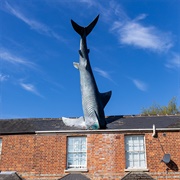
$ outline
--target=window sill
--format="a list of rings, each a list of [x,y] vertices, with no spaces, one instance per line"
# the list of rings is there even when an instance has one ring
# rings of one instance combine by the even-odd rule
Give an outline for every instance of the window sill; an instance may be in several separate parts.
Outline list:
[[[125,172],[148,172],[149,170],[150,169],[142,168],[127,168],[129,169],[124,169]]]
[[[64,170],[64,172],[88,172],[88,169],[84,169],[86,168],[82,169],[78,168],[80,169],[76,168],[72,168]]]

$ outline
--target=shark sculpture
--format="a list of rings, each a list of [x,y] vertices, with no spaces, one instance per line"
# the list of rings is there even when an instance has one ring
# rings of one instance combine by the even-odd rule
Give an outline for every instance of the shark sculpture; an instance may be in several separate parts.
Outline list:
[[[86,38],[90,33],[95,26],[98,20],[99,16],[99,15],[86,27],[84,27],[80,26],[72,20],[71,21],[72,25],[74,29],[80,36],[80,42],[79,59],[79,63],[75,62],[73,63],[75,68],[79,69],[80,75],[80,82],[82,98],[82,104],[84,116],[77,119],[75,119],[63,118],[64,123],[67,125],[73,126],[84,127],[87,129],[105,129],[107,122],[106,124],[104,109],[110,98],[112,93],[111,91],[104,93],[100,93],[97,86],[92,70],[89,59],[89,55],[88,55],[90,51],[87,47],[87,43]]]

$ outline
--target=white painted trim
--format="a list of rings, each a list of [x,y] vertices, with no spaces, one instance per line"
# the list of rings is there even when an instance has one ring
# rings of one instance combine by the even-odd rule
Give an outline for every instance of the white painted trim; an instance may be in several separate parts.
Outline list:
[[[153,129],[152,128],[149,128],[145,129],[110,129],[94,130],[61,130],[45,131],[35,131],[36,134],[40,134],[55,133],[95,133],[110,132],[130,132],[137,131],[137,132],[144,131],[153,131]],[[180,128],[156,128],[156,131],[180,131]]]
[[[135,169],[131,168],[127,168],[129,169],[124,169],[125,172],[148,172],[149,170],[150,169],[146,169],[145,167],[145,169],[141,169],[135,168],[137,169],[133,168]]]
[[[88,172],[88,169],[75,168],[72,168],[64,170],[64,172]]]
[[[1,171],[0,174],[12,174],[16,173],[16,171]]]

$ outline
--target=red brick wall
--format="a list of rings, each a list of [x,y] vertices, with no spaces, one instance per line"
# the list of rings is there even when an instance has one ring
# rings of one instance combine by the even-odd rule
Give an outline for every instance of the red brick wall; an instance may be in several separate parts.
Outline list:
[[[153,174],[155,178],[159,176],[158,180],[159,179],[163,180],[168,179],[180,179],[180,132],[161,132],[163,133],[158,133],[158,137],[156,138],[154,138],[150,135],[152,134],[146,134],[146,149],[147,159],[148,169],[150,170],[150,174]],[[171,155],[171,159],[172,161],[168,166],[164,163],[162,162],[161,161],[164,155],[164,153],[168,153]],[[170,167],[175,170],[172,170],[168,167],[169,165]],[[176,171],[178,167],[178,172]]]
[[[1,158],[0,163],[0,171],[16,171],[26,179],[57,179],[65,175],[66,163],[66,146],[67,134],[50,134],[41,135],[7,135],[1,137],[3,141]],[[102,134],[87,134],[87,164],[88,172],[84,174],[92,179],[99,180],[104,180],[119,179],[128,173],[124,171],[125,167],[125,160],[124,133],[104,133]],[[159,180],[172,179],[180,179],[180,171],[166,170],[168,167],[164,163],[160,162],[165,152],[171,154],[171,158],[176,166],[176,167],[180,168],[180,132],[164,132],[158,134],[158,138],[153,138],[151,133],[146,133],[145,136],[146,150],[148,174]],[[70,136],[74,136],[74,134],[68,134]]]
[[[4,136],[3,139],[1,161],[0,166],[0,170],[5,171],[16,171],[26,176],[31,176],[35,174],[37,176],[45,174],[64,174],[64,170],[66,167],[66,136],[56,135],[14,135],[10,136]]]

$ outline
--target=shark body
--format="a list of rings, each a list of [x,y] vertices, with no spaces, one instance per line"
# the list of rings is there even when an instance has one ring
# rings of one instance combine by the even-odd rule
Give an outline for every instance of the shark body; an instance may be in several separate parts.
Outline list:
[[[75,68],[79,69],[80,75],[80,82],[82,98],[82,105],[84,116],[84,118],[86,129],[105,129],[107,124],[105,118],[104,108],[109,100],[111,96],[112,92],[111,91],[104,93],[100,93],[97,86],[92,70],[89,59],[89,50],[87,47],[86,38],[88,35],[92,30],[98,21],[99,15],[86,27],[84,27],[80,26],[72,20],[71,21],[72,25],[74,29],[80,36],[80,42],[79,59],[79,63],[75,62],[73,63]]]

